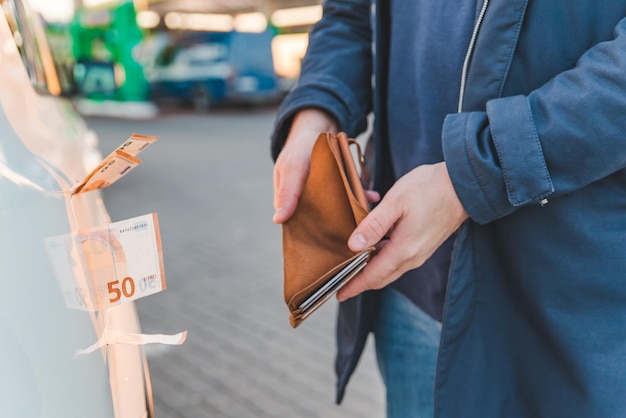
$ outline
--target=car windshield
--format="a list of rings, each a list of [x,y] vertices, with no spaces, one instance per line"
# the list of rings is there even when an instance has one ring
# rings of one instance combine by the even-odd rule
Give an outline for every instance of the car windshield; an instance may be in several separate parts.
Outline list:
[[[188,57],[189,64],[197,66],[208,65],[226,58],[228,51],[227,46],[220,44],[197,44],[186,49],[186,53]]]
[[[176,45],[170,45],[164,48],[160,56],[157,61],[157,65],[162,66],[166,66],[170,65],[177,60],[181,60],[192,66],[203,66],[208,65],[225,60],[228,54],[228,49],[226,45],[215,43],[204,43],[183,47]]]

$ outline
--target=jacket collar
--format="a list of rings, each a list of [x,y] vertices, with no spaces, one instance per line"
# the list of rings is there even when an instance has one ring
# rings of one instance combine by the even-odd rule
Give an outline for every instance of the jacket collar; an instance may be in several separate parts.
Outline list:
[[[475,44],[470,56],[463,107],[463,111],[484,110],[487,101],[494,98],[501,97],[519,37],[527,7],[528,0],[489,0],[486,12],[478,30]]]

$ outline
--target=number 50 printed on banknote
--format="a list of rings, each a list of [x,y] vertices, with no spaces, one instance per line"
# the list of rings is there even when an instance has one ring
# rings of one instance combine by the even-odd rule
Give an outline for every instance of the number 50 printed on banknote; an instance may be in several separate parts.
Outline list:
[[[157,213],[153,213],[109,224],[105,227],[88,229],[69,234],[44,239],[46,249],[52,268],[55,273],[65,304],[69,308],[91,311],[99,311],[162,291],[166,288],[162,249]]]

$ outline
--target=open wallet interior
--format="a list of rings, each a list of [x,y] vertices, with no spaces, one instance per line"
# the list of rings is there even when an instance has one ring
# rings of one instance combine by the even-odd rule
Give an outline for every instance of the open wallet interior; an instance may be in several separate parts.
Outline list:
[[[309,175],[306,181],[296,210],[292,216],[283,226],[284,298],[290,312],[290,325],[295,328],[329,299],[344,285],[365,267],[374,248],[371,247],[356,255],[347,246],[348,239],[356,227],[367,214],[369,209],[361,177],[364,173],[363,157],[358,143],[343,133],[335,135],[325,132],[319,135],[313,148]],[[356,145],[360,171],[350,148],[351,144]]]

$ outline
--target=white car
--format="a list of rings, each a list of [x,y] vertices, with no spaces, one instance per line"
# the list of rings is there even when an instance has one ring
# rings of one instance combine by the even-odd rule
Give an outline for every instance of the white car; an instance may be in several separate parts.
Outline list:
[[[45,243],[51,238],[74,233],[85,228],[106,226],[110,220],[98,190],[72,196],[70,190],[100,161],[96,138],[67,100],[60,96],[59,82],[38,16],[32,14],[23,0],[0,0],[0,180],[0,347],[0,417],[100,418],[140,418],[153,416],[149,376],[142,345],[105,344],[82,356],[75,355],[100,340],[105,330],[113,328],[131,334],[142,332],[133,302],[100,311],[73,309],[70,302],[79,302],[82,296],[78,284],[74,293],[67,285],[85,280],[78,270],[68,270],[61,281]]]

